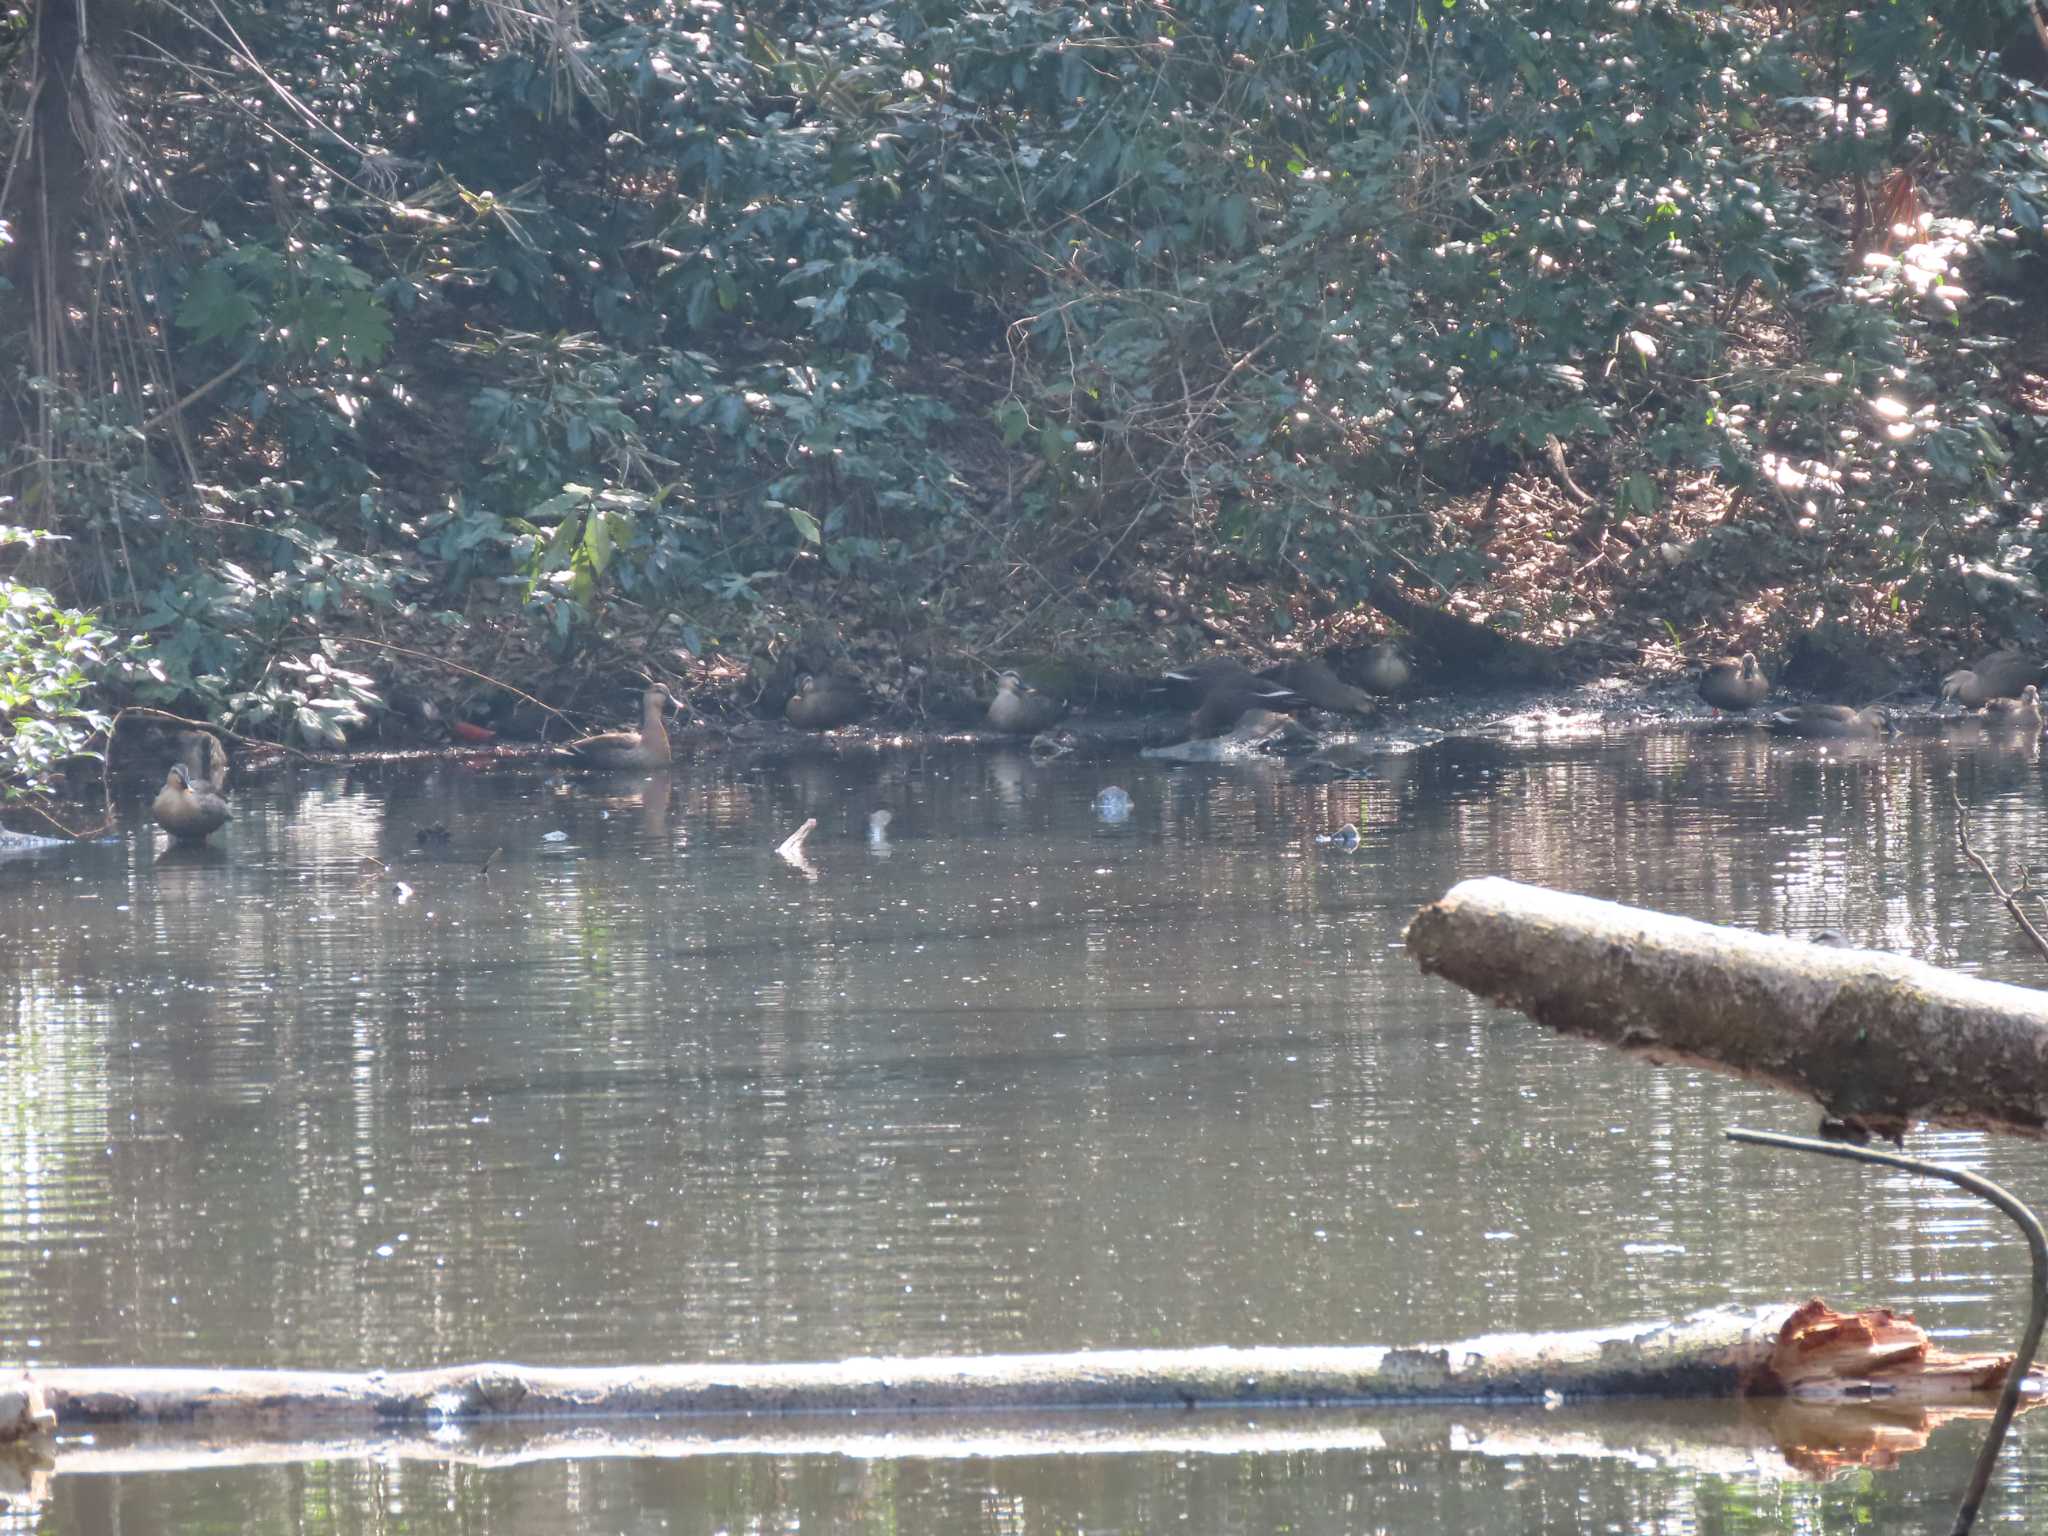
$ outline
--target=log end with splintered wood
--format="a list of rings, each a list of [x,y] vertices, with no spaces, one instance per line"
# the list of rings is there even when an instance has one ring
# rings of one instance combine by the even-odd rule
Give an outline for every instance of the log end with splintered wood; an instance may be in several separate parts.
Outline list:
[[[1843,1315],[1816,1297],[1795,1310],[1782,1324],[1763,1376],[1748,1384],[1752,1395],[1785,1394],[1811,1400],[1845,1400],[1880,1395],[1920,1404],[1991,1395],[2001,1390],[2014,1359],[2012,1353],[1959,1355],[1938,1349],[1912,1318],[1880,1307]],[[2037,1370],[2025,1386],[2038,1401],[2044,1382]]]
[[[1896,1137],[1915,1120],[2040,1137],[2048,1130],[2048,993],[1963,976],[1895,955],[1767,936],[1496,878],[1463,882],[1416,915],[1405,939],[1420,968],[1558,1030],[1643,1053],[1656,1063],[1707,1065],[1810,1095],[1850,1133]]]

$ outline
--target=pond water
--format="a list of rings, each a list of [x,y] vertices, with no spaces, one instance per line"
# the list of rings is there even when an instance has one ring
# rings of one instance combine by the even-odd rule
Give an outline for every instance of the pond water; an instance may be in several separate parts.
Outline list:
[[[2010,1347],[2026,1259],[1982,1206],[1900,1176],[1726,1144],[1730,1125],[1811,1133],[1811,1104],[1706,1074],[1649,1069],[1485,1008],[1416,972],[1399,939],[1412,912],[1458,879],[1491,872],[1781,934],[1820,932],[2027,984],[2047,979],[1954,849],[1951,773],[1996,864],[2021,865],[2048,830],[2037,757],[1990,741],[1919,738],[1830,751],[1734,728],[1462,742],[1364,759],[1357,780],[1301,784],[1285,766],[1184,767],[961,750],[680,763],[671,775],[550,780],[540,771],[374,768],[246,786],[214,847],[166,851],[138,799],[119,839],[0,862],[0,1359],[24,1362],[410,1367],[487,1358],[590,1364],[1214,1344],[1424,1342],[1501,1329],[1569,1328],[1806,1296],[1908,1309],[1955,1348]],[[1435,1415],[1291,1435],[1090,1454],[774,1451],[607,1460],[421,1457],[60,1478],[27,1529],[405,1531],[1046,1530],[1920,1530],[1945,1521],[1977,1432],[1950,1426],[1900,1469],[1816,1484],[1723,1474],[1646,1455],[1517,1453],[1513,1415]],[[1963,1134],[1916,1134],[1907,1150],[1957,1161],[2048,1200],[2039,1148]],[[2016,1509],[2048,1468],[2024,1442],[2001,1472],[1989,1510]],[[820,821],[802,869],[772,851],[807,816]],[[1316,847],[1311,834],[1350,820],[1364,831],[1355,853]],[[1129,791],[1129,816],[1105,819],[1095,796],[1112,783]]]

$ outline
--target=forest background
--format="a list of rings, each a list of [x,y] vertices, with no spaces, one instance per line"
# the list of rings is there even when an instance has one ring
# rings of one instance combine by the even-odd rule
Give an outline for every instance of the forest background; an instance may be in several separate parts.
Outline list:
[[[796,670],[847,671],[893,719],[967,717],[1000,664],[1142,669],[1213,646],[1333,652],[1429,619],[1455,621],[1542,672],[1661,668],[1742,646],[1820,690],[1881,667],[1935,671],[1978,642],[2043,639],[2044,269],[2048,40],[2032,1],[1178,0],[1172,3],[484,0],[49,0],[4,11],[0,64],[11,151],[0,193],[0,407],[8,416],[0,548],[0,781],[32,794],[123,705],[150,704],[305,745],[341,745],[452,718],[516,725],[502,678],[551,703],[625,719],[642,676],[675,682],[700,709],[775,712]]]

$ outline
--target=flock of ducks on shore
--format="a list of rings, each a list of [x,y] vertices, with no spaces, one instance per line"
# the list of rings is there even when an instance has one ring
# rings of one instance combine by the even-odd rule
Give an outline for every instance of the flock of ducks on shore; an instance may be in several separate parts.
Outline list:
[[[2043,670],[2041,662],[2010,646],[1945,676],[1940,690],[1944,699],[1976,712],[1971,718],[1976,723],[2040,734],[2045,716],[2036,682]],[[1803,704],[1780,709],[1764,717],[1766,727],[1777,734],[1816,739],[1871,739],[1892,733],[1895,727],[1890,711],[1876,704],[1858,710],[1840,704]],[[1698,696],[1718,710],[1744,714],[1767,701],[1771,687],[1753,652],[1709,662],[1698,679]]]
[[[1322,660],[1296,660],[1256,674],[1233,657],[1213,657],[1164,674],[1156,686],[1161,695],[1190,707],[1190,733],[1197,738],[1223,737],[1235,732],[1271,737],[1294,725],[1285,712],[1306,707],[1361,714],[1376,708],[1375,697],[1397,693],[1410,679],[1410,665],[1397,647],[1384,642],[1365,651],[1358,668],[1364,687],[1347,684]],[[664,717],[676,703],[670,690],[658,683],[643,692],[641,727],[585,737],[565,744],[564,752],[590,767],[623,769],[662,766],[673,759]],[[1033,685],[1015,670],[1000,673],[985,716],[988,726],[1007,734],[1037,737],[1050,730],[1067,713],[1068,701]],[[829,730],[855,722],[867,713],[867,698],[858,685],[846,679],[805,674],[784,706],[784,719],[800,729]]]
[[[1256,673],[1233,657],[1213,656],[1164,674],[1158,686],[1172,701],[1188,706],[1191,737],[1268,744],[1304,732],[1289,713],[1306,707],[1362,715],[1409,682],[1410,663],[1392,642],[1366,650],[1356,669],[1363,687],[1346,682],[1323,660],[1299,659]],[[224,746],[209,732],[188,729],[177,736],[178,755],[151,807],[154,820],[177,840],[201,843],[231,817],[225,794],[229,764]],[[2039,733],[2044,723],[2038,686],[2042,665],[2009,647],[1946,676],[1942,696],[1973,711],[1982,723]],[[665,716],[677,703],[669,688],[657,683],[643,692],[640,727],[589,735],[564,744],[564,756],[593,768],[623,770],[667,766],[673,758]],[[1765,715],[1765,726],[1777,734],[1818,739],[1870,739],[1893,731],[1890,712],[1875,704],[1860,710],[1833,704],[1799,704]],[[996,731],[1047,741],[1068,707],[1065,700],[1033,686],[1015,671],[1003,671],[985,715]],[[785,719],[799,728],[825,730],[852,723],[866,713],[866,697],[848,680],[804,675],[784,707]],[[1771,687],[1754,653],[1707,662],[1697,681],[1699,697],[1718,711],[1746,714],[1767,702]]]

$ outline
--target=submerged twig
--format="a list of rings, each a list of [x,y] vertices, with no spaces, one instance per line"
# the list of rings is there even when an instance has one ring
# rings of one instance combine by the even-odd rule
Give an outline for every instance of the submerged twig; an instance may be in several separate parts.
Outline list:
[[[2003,886],[1987,861],[1973,846],[1969,837],[1967,814],[1956,787],[1955,776],[1951,772],[1949,788],[1957,816],[1957,838],[1962,851],[1984,876],[1997,896],[2040,956],[2048,960],[2048,942],[2030,920],[2015,896]]]
[[[1999,1185],[1965,1169],[1852,1144],[1730,1128],[1726,1137],[1735,1142],[1808,1152],[1886,1166],[1953,1183],[1994,1205],[2019,1225],[2029,1245],[2032,1284],[2029,1316],[1969,1483],[1951,1529],[1952,1536],[1965,1536],[1972,1529],[2048,1318],[2048,1234],[2037,1217],[2023,1202]]]

